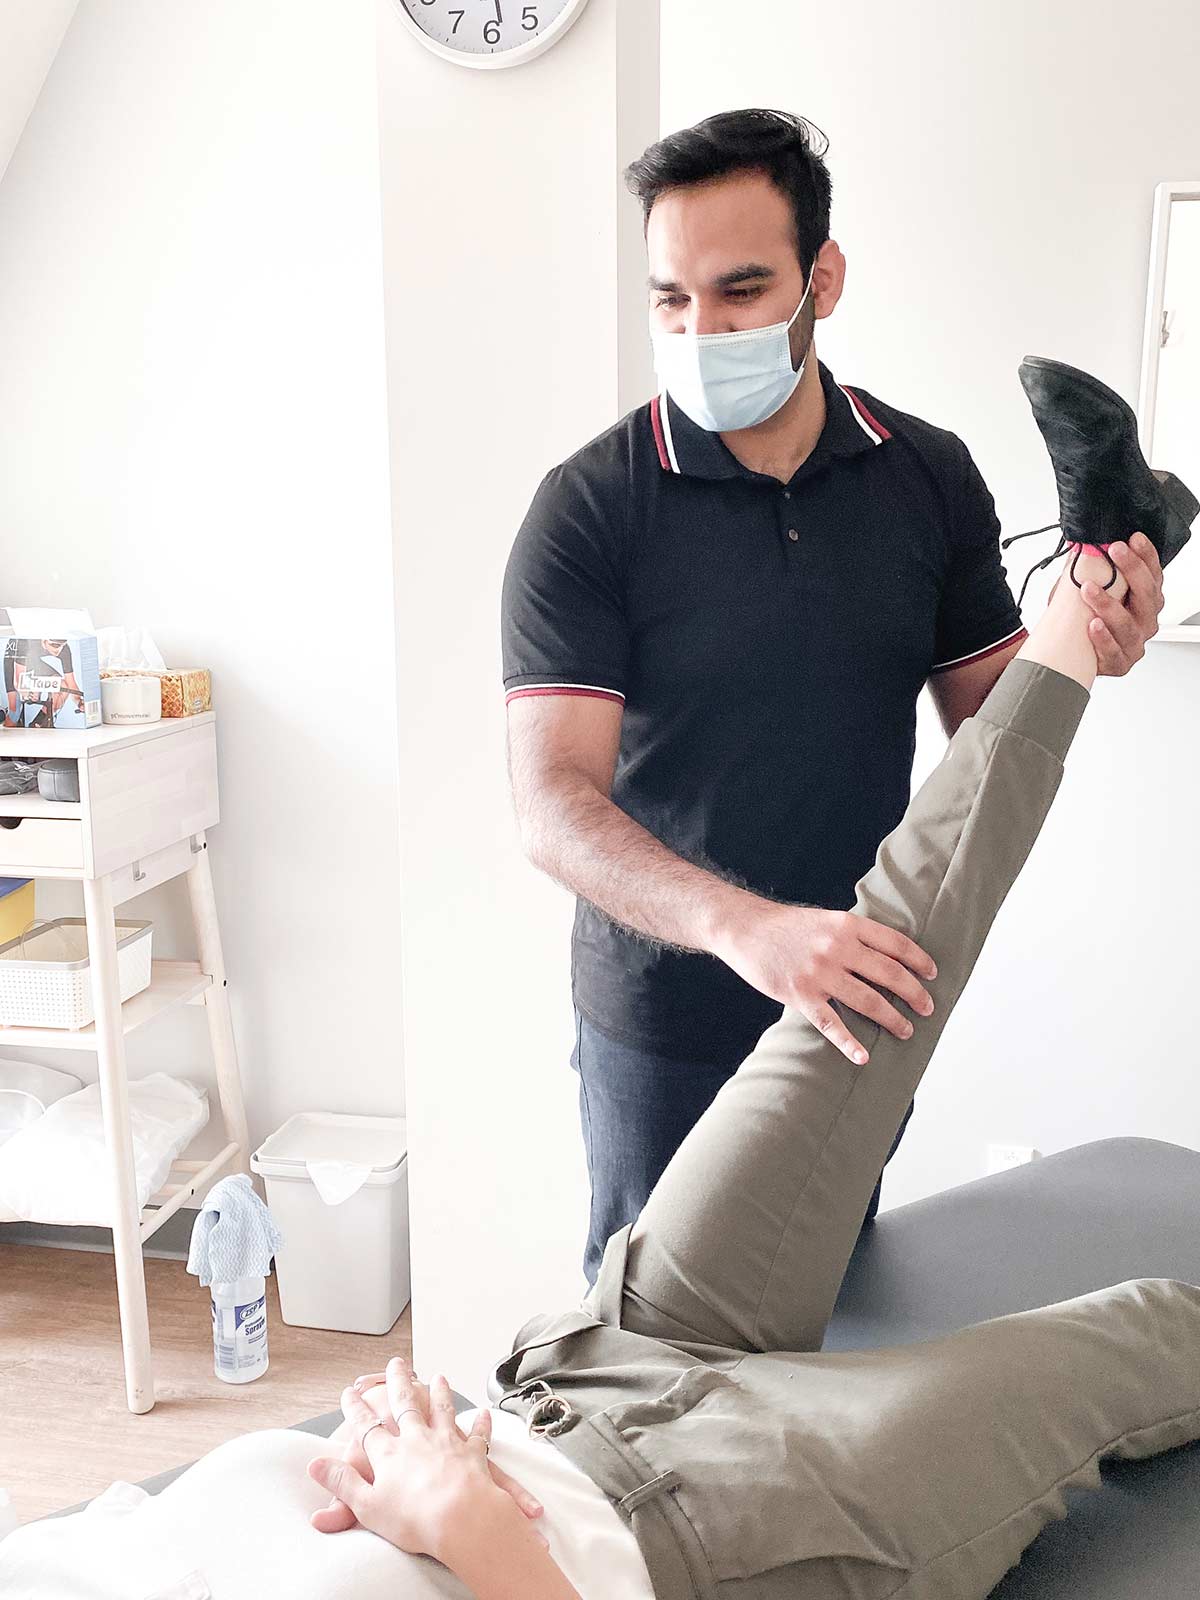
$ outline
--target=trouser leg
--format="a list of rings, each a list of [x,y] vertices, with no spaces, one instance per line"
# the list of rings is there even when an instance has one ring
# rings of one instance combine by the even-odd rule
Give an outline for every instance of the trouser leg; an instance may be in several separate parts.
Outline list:
[[[910,1102],[887,1155],[885,1164],[890,1161],[897,1151],[914,1109],[914,1104]],[[872,1221],[877,1215],[881,1200],[883,1173],[877,1181],[867,1207],[864,1222]]]
[[[656,1338],[752,1350],[818,1350],[875,1183],[900,1123],[1003,900],[1025,861],[1058,788],[1064,759],[1089,697],[1075,680],[1023,657],[1010,662],[977,715],[964,721],[858,886],[854,911],[907,933],[935,959],[939,975],[929,986],[937,1008],[905,1042],[839,1007],[870,1053],[868,1065],[854,1066],[797,1011],[788,1007],[720,1091],[674,1155],[628,1234],[620,1326]]]
[[[589,1286],[594,1286],[608,1237],[637,1218],[671,1157],[720,1089],[738,1069],[738,1059],[717,1064],[667,1058],[615,1039],[596,1028],[575,1008],[576,1035],[570,1063],[579,1080],[579,1110],[590,1188],[589,1220],[582,1267]],[[882,1175],[867,1207],[864,1223],[873,1219],[879,1209]],[[910,1105],[886,1159],[894,1156],[914,1106]]]

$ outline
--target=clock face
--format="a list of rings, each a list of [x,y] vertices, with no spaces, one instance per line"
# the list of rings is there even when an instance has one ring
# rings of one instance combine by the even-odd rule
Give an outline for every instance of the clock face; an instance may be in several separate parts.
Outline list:
[[[529,59],[566,31],[587,0],[395,0],[401,12],[435,52],[468,66],[508,65]]]

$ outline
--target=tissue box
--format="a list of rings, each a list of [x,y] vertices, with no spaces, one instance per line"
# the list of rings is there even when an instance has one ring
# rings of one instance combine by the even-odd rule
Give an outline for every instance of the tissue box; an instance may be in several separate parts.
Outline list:
[[[14,726],[76,729],[100,725],[101,715],[97,642],[94,633],[68,632],[53,638],[31,639],[8,634],[4,636],[5,725]]]
[[[162,717],[179,717],[192,715],[211,710],[211,675],[209,669],[167,669],[156,671],[146,668],[106,668],[100,673],[101,678],[124,676],[151,676],[160,678],[162,689]]]

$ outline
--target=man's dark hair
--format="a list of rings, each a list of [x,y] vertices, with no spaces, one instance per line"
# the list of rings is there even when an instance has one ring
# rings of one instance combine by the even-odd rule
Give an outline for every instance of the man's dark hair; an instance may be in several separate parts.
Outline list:
[[[657,141],[623,171],[627,187],[642,200],[645,232],[654,202],[663,191],[744,170],[762,169],[791,203],[797,251],[803,272],[807,275],[818,250],[828,237],[832,182],[823,157],[829,141],[821,130],[798,115],[775,110],[754,108],[721,112]],[[818,149],[814,144],[814,133],[821,142]]]

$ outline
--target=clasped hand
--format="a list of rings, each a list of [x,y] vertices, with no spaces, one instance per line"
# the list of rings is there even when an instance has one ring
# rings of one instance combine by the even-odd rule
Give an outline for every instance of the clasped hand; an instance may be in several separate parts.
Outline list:
[[[456,1536],[469,1526],[482,1501],[503,1491],[530,1520],[542,1514],[541,1502],[488,1458],[492,1413],[481,1409],[467,1434],[457,1425],[452,1392],[444,1377],[436,1376],[428,1387],[419,1381],[404,1357],[392,1357],[384,1373],[368,1374],[342,1391],[341,1404],[347,1424],[341,1457],[317,1457],[308,1464],[308,1474],[334,1496],[328,1506],[312,1514],[312,1527],[333,1534],[360,1525],[409,1553],[429,1555],[446,1563]],[[544,1545],[544,1536],[530,1529]]]

